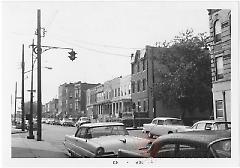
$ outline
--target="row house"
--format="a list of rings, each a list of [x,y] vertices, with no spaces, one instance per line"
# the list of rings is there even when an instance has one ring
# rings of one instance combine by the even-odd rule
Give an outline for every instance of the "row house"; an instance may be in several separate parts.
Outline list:
[[[93,87],[97,86],[97,84],[83,83],[80,80],[79,82],[71,83],[65,83],[59,86],[58,93],[59,98],[58,105],[58,114],[57,114],[59,118],[70,118],[68,117],[74,118],[78,118],[82,116],[86,116],[86,90]]]
[[[208,9],[209,18],[210,40],[210,52],[211,60],[212,82],[213,103],[214,111],[214,118],[218,120],[231,121],[231,10],[227,9]]]
[[[123,77],[121,76],[108,81],[104,82],[104,84],[99,85],[91,89],[87,90],[87,110],[88,115],[95,114],[95,115],[94,119],[98,119],[99,121],[103,121],[112,120],[117,118],[121,118],[125,113],[130,112],[131,112],[131,89],[130,85],[131,79],[131,75],[130,75]]]

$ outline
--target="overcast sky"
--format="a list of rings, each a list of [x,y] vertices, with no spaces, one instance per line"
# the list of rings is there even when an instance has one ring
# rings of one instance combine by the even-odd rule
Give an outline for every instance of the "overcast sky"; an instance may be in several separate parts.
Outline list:
[[[42,69],[42,100],[44,104],[53,98],[57,98],[59,85],[64,83],[81,81],[91,83],[101,83],[119,76],[130,74],[130,55],[138,49],[144,48],[147,44],[154,46],[156,42],[170,41],[177,35],[187,29],[192,28],[195,33],[205,32],[209,33],[207,8],[214,7],[206,3],[185,3],[181,2],[177,3],[163,2],[59,2],[8,2],[6,1],[2,3],[2,43],[3,55],[2,59],[4,74],[3,79],[7,81],[7,88],[3,90],[8,95],[9,103],[11,93],[14,97],[15,82],[18,81],[18,95],[21,96],[21,66],[22,44],[25,44],[25,51],[26,71],[30,69],[31,64],[31,49],[29,46],[36,37],[34,34],[37,27],[37,9],[41,9],[41,19],[42,27],[46,29],[46,35],[42,39],[42,45],[65,47],[73,48],[77,53],[77,59],[74,61],[69,60],[67,50],[48,50],[42,54],[42,66],[52,67],[52,70]],[[30,75],[28,78],[26,73],[25,90],[30,89]],[[29,93],[26,92],[26,96],[25,101],[29,101]],[[35,90],[36,88],[36,70],[34,76]]]

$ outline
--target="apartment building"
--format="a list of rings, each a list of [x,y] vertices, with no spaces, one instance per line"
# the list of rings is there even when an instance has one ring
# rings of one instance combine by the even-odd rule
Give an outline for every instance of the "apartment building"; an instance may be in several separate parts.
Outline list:
[[[231,10],[227,9],[208,9],[209,20],[210,38],[210,50],[211,60],[212,82],[213,103],[214,111],[214,118],[218,120],[231,121]]]

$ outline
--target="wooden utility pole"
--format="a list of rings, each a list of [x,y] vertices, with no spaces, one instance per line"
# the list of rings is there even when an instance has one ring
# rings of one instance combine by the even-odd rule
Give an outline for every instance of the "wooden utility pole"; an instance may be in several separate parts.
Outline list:
[[[29,123],[29,136],[26,138],[30,139],[34,139],[33,130],[33,70],[34,66],[33,55],[34,45],[34,41],[33,39],[32,50],[32,61],[31,76],[31,83],[30,98],[30,108]]]
[[[22,131],[26,130],[25,129],[25,118],[24,103],[24,73],[25,69],[24,56],[24,43],[22,46],[22,99],[20,100],[22,100],[21,104],[22,110]]]
[[[42,99],[41,90],[41,55],[42,51],[41,46],[41,11],[39,8],[37,11],[37,141],[41,141],[42,137],[41,132],[42,134],[41,129],[42,131],[41,126],[42,104],[42,102],[41,97]]]
[[[16,81],[15,90],[15,105],[14,118],[14,122],[16,126],[16,111],[17,97],[17,83]]]

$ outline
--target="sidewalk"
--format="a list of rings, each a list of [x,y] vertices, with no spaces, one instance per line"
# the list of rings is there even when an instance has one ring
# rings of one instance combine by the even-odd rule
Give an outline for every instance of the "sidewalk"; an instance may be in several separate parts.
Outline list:
[[[35,135],[35,139],[27,139],[28,134],[26,131],[24,132],[18,129],[12,128],[12,132],[11,147],[12,158],[66,158],[68,157],[65,153],[48,142],[44,141],[37,141]]]

